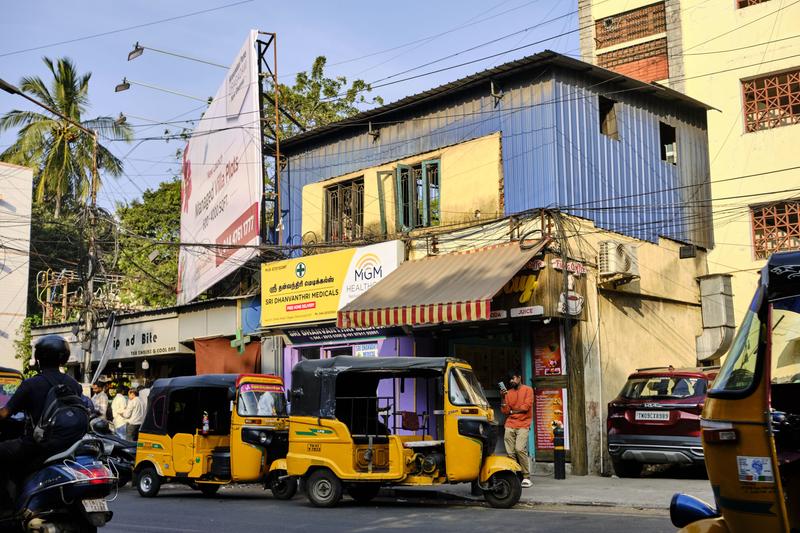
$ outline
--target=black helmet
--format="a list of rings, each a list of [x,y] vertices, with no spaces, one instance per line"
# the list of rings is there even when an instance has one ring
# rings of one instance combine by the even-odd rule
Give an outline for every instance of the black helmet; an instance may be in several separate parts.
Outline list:
[[[40,368],[45,367],[51,368],[66,365],[70,355],[70,350],[68,342],[62,337],[58,335],[47,335],[37,340],[34,346],[34,356],[36,363]]]

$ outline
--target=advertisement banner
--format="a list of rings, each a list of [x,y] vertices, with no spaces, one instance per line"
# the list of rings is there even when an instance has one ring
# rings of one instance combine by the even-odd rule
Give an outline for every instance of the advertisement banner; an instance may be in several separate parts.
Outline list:
[[[327,343],[375,337],[380,337],[401,336],[404,334],[402,328],[338,328],[334,326],[315,326],[311,327],[284,329],[282,332],[286,335],[292,344],[298,344]]]
[[[561,376],[566,374],[565,362],[561,347],[561,337],[559,328],[553,324],[549,326],[543,326],[537,329],[534,335],[534,348],[533,353],[534,365],[534,377],[557,376]]]
[[[260,220],[263,179],[259,116],[259,100],[256,45],[257,31],[252,30],[199,124],[192,133],[183,155],[180,241],[195,245],[181,246],[179,256],[177,304],[189,302],[257,255],[260,238]]]
[[[262,264],[262,326],[278,326],[308,322],[335,320],[337,311],[363,293],[397,268],[404,258],[404,247],[402,241],[389,241],[383,243],[294,259]]]
[[[535,445],[537,451],[554,450],[554,442],[553,429],[557,426],[562,426],[564,430],[564,441],[565,449],[569,449],[569,428],[566,414],[567,410],[567,391],[563,388],[534,388]]]

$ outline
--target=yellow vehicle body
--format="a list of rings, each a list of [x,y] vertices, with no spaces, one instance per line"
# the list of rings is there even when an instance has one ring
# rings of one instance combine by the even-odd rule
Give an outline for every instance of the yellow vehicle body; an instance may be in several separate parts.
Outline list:
[[[716,510],[709,507],[694,513],[695,504],[686,499],[686,506],[675,503],[684,496],[675,496],[671,510],[674,523],[685,533],[716,532],[745,533],[787,533],[800,530],[800,349],[798,333],[800,329],[800,252],[773,254],[763,271],[756,294],[716,379],[708,393],[701,419],[701,433],[708,477],[715,496]]]
[[[468,387],[463,376],[472,376],[472,369],[466,362],[438,357],[442,366],[440,409],[435,409],[431,419],[438,429],[438,435],[432,435],[432,431],[412,432],[388,431],[388,424],[381,425],[386,431],[359,431],[355,429],[364,421],[346,421],[340,414],[349,401],[353,401],[352,413],[357,412],[356,403],[369,407],[369,402],[384,399],[367,396],[356,398],[338,396],[327,399],[336,402],[338,410],[321,417],[319,412],[302,405],[296,415],[294,401],[289,422],[289,447],[286,460],[288,475],[308,479],[319,470],[336,477],[332,482],[353,488],[388,486],[429,486],[449,483],[476,482],[485,490],[491,490],[490,482],[497,473],[515,487],[521,477],[521,467],[509,458],[490,455],[494,445],[488,434],[493,415],[488,403],[477,398],[473,401],[467,400],[460,390],[455,394],[450,387]],[[374,379],[374,373],[386,372],[387,379],[407,379],[403,365],[407,361],[390,361],[413,358],[387,358],[364,363],[364,380]],[[348,374],[357,375],[359,368],[350,368],[351,357],[337,357]],[[293,391],[298,379],[312,375],[312,371],[295,368],[293,375]],[[308,377],[297,390],[308,390]],[[336,384],[322,385],[332,391]],[[373,405],[373,415],[382,411]],[[321,404],[327,402],[323,394]]]
[[[183,380],[176,384],[157,381],[153,388],[145,421],[139,435],[134,471],[138,474],[147,470],[150,476],[149,483],[171,480],[189,484],[204,491],[213,492],[213,485],[266,482],[271,471],[285,475],[285,446],[287,439],[288,419],[284,410],[267,415],[249,412],[247,394],[272,395],[283,397],[283,383],[280,377],[269,375],[237,375],[198,376],[193,378],[173,378]],[[284,444],[280,452],[280,438]],[[154,479],[152,471],[159,477]]]

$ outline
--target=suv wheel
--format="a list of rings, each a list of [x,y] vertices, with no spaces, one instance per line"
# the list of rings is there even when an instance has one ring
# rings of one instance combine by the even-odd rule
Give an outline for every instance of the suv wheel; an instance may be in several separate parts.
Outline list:
[[[635,461],[616,459],[612,459],[612,462],[615,473],[619,478],[636,478],[640,477],[644,464]]]

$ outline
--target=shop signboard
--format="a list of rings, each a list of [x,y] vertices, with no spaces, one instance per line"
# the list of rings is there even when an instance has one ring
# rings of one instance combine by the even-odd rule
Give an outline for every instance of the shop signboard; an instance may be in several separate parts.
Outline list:
[[[534,393],[535,447],[537,451],[554,450],[554,441],[553,428],[560,426],[564,428],[564,441],[565,449],[569,449],[569,427],[567,415],[567,390],[563,388],[544,388],[536,387]]]
[[[351,248],[339,251],[262,264],[262,293],[261,324],[265,327],[271,327],[319,321],[335,320],[337,311],[362,294],[398,267],[404,258],[404,247],[402,241],[396,240],[358,248]]]
[[[508,316],[512,318],[569,316],[578,319],[583,319],[583,307],[586,283],[586,267],[580,263],[571,261],[567,263],[566,288],[562,259],[549,254],[531,260],[510,280],[493,299],[491,304],[492,312],[490,318],[504,318]]]
[[[257,255],[260,238],[261,201],[263,190],[263,177],[259,117],[260,118],[256,43],[257,31],[252,30],[209,106],[192,134],[183,154],[180,239],[182,244],[179,255],[177,304],[187,303]]]
[[[109,359],[123,359],[182,353],[189,354],[193,352],[181,344],[178,338],[178,316],[171,317],[154,320],[134,321],[118,324],[113,327],[111,331],[112,336],[107,350]]]
[[[553,324],[537,328],[534,334],[533,365],[535,378],[541,377],[562,376],[566,374],[565,362],[562,350],[560,328]]]
[[[378,357],[378,343],[370,343],[368,344],[361,344],[353,346],[353,355],[356,357]]]
[[[334,326],[330,326],[320,325],[307,327],[286,329],[282,330],[292,344],[322,344],[328,342],[336,342],[360,339],[397,336],[403,335],[402,328],[338,328]]]

